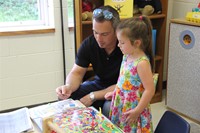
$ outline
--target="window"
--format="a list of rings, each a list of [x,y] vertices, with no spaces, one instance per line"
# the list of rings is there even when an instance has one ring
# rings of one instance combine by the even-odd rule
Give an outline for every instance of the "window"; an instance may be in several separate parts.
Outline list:
[[[68,27],[74,27],[74,5],[73,0],[67,0],[68,4],[67,2],[68,7],[67,5],[68,9],[68,13],[67,11],[68,15],[67,13],[68,17]]]
[[[48,26],[52,27],[54,25],[53,12],[53,0],[0,0],[0,27],[1,29],[6,28],[6,29],[16,27],[22,27],[41,26]]]

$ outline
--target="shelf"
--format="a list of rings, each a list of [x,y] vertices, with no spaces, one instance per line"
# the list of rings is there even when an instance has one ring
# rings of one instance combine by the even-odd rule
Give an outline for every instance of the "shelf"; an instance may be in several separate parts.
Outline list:
[[[182,24],[194,26],[200,26],[200,23],[197,23],[185,20],[186,19],[171,19],[172,24],[173,23]]]
[[[163,59],[161,56],[156,55],[154,59],[155,61],[159,61]]]
[[[154,14],[149,16],[147,16],[151,19],[156,19],[165,18],[167,16],[164,14]],[[92,24],[92,21],[82,21],[83,26],[84,25],[88,25]],[[142,14],[137,14],[132,17],[135,17],[140,16]],[[123,20],[123,19],[122,18],[122,20]]]
[[[147,16],[151,19],[158,19],[165,18],[167,16],[164,14],[153,14],[149,16]],[[137,14],[132,17],[137,17],[143,14]]]
[[[151,101],[151,105],[153,103],[161,102],[162,100],[162,92],[155,92],[155,94]]]
[[[91,25],[92,23],[92,21],[82,21],[82,24],[85,25]]]

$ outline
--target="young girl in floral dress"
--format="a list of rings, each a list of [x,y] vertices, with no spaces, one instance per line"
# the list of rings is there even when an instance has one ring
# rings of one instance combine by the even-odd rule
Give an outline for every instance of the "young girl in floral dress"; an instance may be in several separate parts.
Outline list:
[[[117,37],[119,41],[118,46],[121,50],[124,55],[122,60],[119,78],[114,91],[113,92],[109,92],[104,96],[107,100],[112,98],[110,113],[109,117],[113,123],[120,127],[124,132],[129,133],[153,133],[152,118],[150,108],[150,102],[155,92],[154,82],[153,79],[154,59],[152,51],[152,28],[151,21],[145,16],[141,16],[132,18],[124,20],[119,24],[116,31]]]

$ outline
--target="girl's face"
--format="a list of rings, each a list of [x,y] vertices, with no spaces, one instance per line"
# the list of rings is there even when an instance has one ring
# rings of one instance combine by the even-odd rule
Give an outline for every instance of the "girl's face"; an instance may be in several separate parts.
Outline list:
[[[119,40],[118,46],[122,52],[122,53],[126,55],[127,54],[133,54],[133,53],[136,48],[131,42],[128,37],[127,37],[123,34],[121,30],[120,30],[116,32],[117,34],[118,42]]]

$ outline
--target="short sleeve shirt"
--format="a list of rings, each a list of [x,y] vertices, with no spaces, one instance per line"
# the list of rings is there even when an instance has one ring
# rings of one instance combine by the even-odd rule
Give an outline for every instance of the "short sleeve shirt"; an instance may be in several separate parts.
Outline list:
[[[118,78],[123,54],[117,45],[118,41],[116,44],[116,47],[113,52],[109,55],[106,53],[105,49],[99,47],[99,46],[95,38],[94,39],[94,35],[91,35],[82,42],[81,46],[78,51],[78,53],[76,57],[76,64],[79,66],[86,68],[88,67],[91,62],[95,74],[99,77],[100,81],[107,83],[111,84],[109,85],[116,84]]]

